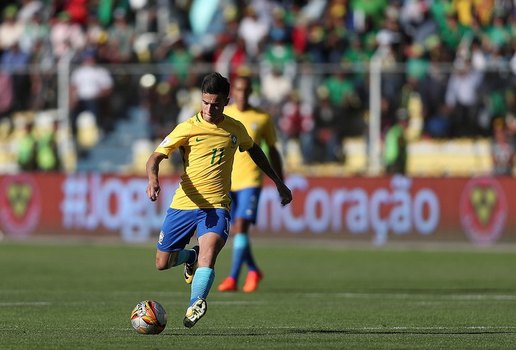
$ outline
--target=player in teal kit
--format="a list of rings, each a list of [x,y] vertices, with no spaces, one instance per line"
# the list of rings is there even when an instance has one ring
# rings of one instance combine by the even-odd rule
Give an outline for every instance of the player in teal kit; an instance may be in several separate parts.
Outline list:
[[[289,204],[292,199],[291,191],[285,185],[280,177],[275,173],[262,150],[253,141],[241,123],[222,113],[229,100],[230,83],[218,73],[212,73],[204,77],[201,88],[202,96],[201,111],[186,121],[177,125],[149,157],[146,168],[148,178],[147,195],[154,202],[160,194],[159,174],[159,163],[176,149],[180,150],[184,163],[184,172],[164,221],[157,244],[156,259],[156,269],[165,270],[178,265],[185,264],[185,281],[191,284],[191,293],[189,305],[183,322],[186,327],[192,327],[205,315],[207,308],[206,299],[212,286],[215,274],[214,269],[217,256],[225,244],[229,233],[229,219],[231,174],[235,152],[248,152],[253,161],[273,180],[276,185],[283,205]],[[200,246],[193,249],[184,249],[195,232]]]

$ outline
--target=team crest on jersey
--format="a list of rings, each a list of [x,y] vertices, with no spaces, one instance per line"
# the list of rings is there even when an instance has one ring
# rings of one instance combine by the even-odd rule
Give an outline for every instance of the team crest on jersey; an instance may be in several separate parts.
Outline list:
[[[231,140],[231,147],[233,148],[235,147],[237,143],[237,139],[236,135],[232,135],[230,136]]]

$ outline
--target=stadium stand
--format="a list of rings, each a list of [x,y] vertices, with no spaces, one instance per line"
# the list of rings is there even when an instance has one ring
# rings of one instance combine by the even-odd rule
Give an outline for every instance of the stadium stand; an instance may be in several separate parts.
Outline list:
[[[290,97],[295,95],[302,103],[302,121],[302,153],[299,138],[289,138],[283,149],[288,169],[301,172],[345,175],[364,174],[367,168],[367,114],[370,107],[369,64],[374,55],[382,61],[382,80],[380,100],[381,136],[393,122],[396,109],[405,108],[410,117],[408,174],[429,176],[485,174],[491,171],[491,153],[492,125],[495,120],[504,120],[508,126],[516,113],[516,53],[516,8],[512,1],[481,2],[398,0],[394,1],[324,0],[218,0],[207,6],[199,6],[200,0],[175,2],[129,1],[116,0],[91,2],[80,0],[49,2],[37,0],[19,0],[0,3],[0,87],[4,92],[0,99],[0,172],[15,172],[14,154],[19,133],[15,115],[32,112],[36,120],[46,111],[53,111],[62,128],[69,129],[71,111],[66,112],[66,72],[60,72],[66,59],[70,58],[70,75],[86,55],[95,55],[99,66],[106,68],[113,80],[113,87],[91,112],[81,124],[83,135],[72,140],[68,129],[60,133],[64,171],[139,171],[142,153],[158,141],[176,123],[196,109],[189,103],[202,74],[215,68],[231,78],[239,69],[247,69],[256,83],[254,100],[279,120]],[[321,144],[328,141],[328,129],[343,147],[332,157],[321,157]],[[65,150],[69,146],[87,145],[88,152],[73,154]],[[511,148],[516,148],[516,128],[507,127]],[[271,84],[282,91],[270,91]],[[248,33],[262,33],[259,38]],[[312,149],[315,154],[305,154]]]

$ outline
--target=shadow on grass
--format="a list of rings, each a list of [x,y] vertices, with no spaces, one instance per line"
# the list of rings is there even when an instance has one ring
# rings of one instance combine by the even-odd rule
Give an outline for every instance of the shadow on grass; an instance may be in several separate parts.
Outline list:
[[[344,329],[321,329],[299,328],[288,328],[280,329],[276,328],[266,329],[242,329],[234,328],[223,330],[206,330],[200,329],[193,332],[176,331],[165,334],[172,336],[180,335],[186,336],[267,336],[296,334],[303,335],[317,334],[322,335],[326,334],[335,335],[400,335],[404,334],[409,335],[459,335],[516,334],[516,327],[512,328],[499,328],[495,329],[469,329],[449,328],[445,329],[439,328],[423,328],[391,329],[387,328],[383,329],[378,328],[372,329],[358,329],[354,328]]]

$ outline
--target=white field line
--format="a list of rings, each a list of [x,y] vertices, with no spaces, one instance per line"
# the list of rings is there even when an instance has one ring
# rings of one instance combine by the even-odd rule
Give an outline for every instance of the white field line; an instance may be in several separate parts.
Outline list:
[[[424,299],[433,300],[483,300],[506,301],[516,300],[516,294],[495,294],[487,293],[481,294],[449,293],[445,290],[440,294],[438,289],[435,293],[428,292],[400,293],[384,293],[380,292],[376,293],[344,292],[335,292],[321,293],[317,292],[297,293],[288,293],[296,295],[296,297],[316,298],[327,297],[336,297],[354,299],[413,299],[420,300]],[[190,294],[186,291],[156,291],[150,290],[145,292],[150,298],[175,296],[179,297]],[[213,293],[209,295],[211,302],[225,303],[221,300],[216,299],[221,298],[230,297],[234,300],[227,302],[230,303],[260,303],[255,301],[248,301],[244,300],[240,301],[235,300],[239,296],[234,294],[228,295],[220,295]],[[0,289],[0,295],[29,293],[29,291],[25,290],[11,289]],[[141,292],[117,290],[110,293],[116,295],[141,295]],[[275,292],[271,292],[267,295],[273,295],[275,294],[282,295],[287,293]],[[0,305],[10,304],[12,303],[0,303]]]
[[[295,295],[317,298],[332,296],[337,297],[353,299],[404,299],[414,299],[419,300],[423,299],[436,300],[456,300],[460,301],[479,300],[509,301],[516,300],[516,295],[510,294],[445,294],[415,293],[303,293],[297,294]]]
[[[343,327],[339,328],[344,332],[348,331],[461,331],[459,330],[468,331],[489,331],[512,330],[516,330],[516,326],[423,326],[425,327],[395,326],[387,327],[381,326],[377,326],[375,327]],[[290,326],[268,327],[247,327],[223,326],[224,329],[246,330],[255,331],[267,331],[274,330],[278,331],[285,330],[294,330],[302,328],[307,331],[311,329],[305,329],[302,327]],[[184,330],[184,327],[166,327],[170,330]],[[318,328],[311,331],[317,332]]]
[[[516,326],[427,326],[421,327],[417,326],[413,327],[407,326],[393,326],[389,327],[379,326],[374,327],[339,327],[339,329],[332,328],[331,330],[345,332],[376,332],[380,331],[385,332],[397,332],[445,331],[454,332],[467,331],[474,332],[485,331],[489,332],[504,331],[516,331]],[[257,332],[262,331],[266,336],[269,331],[284,331],[299,330],[305,332],[317,332],[321,329],[311,329],[300,326],[286,326],[248,327],[225,326],[213,328],[209,327],[203,329],[207,331],[214,329],[218,330],[222,329],[227,330],[236,330]],[[132,327],[116,328],[105,328],[114,331],[133,331]],[[173,327],[167,326],[165,332],[168,330],[180,331],[184,331],[185,327]],[[4,328],[0,328],[0,331],[14,331],[20,329],[20,327],[14,326],[15,327]],[[64,329],[78,329],[81,327],[65,327]]]
[[[402,299],[429,300],[427,301],[438,300],[455,300],[459,301],[478,300],[509,301],[516,300],[516,294],[492,294],[488,293],[482,294],[469,294],[439,293],[437,290],[436,293],[365,293],[343,292],[339,292],[319,293],[315,292],[301,293],[292,293],[298,297],[314,298],[329,297],[336,297],[354,299]],[[168,296],[182,296],[189,293],[185,292],[163,291],[150,291],[146,294],[165,297]],[[214,300],[214,298],[222,298],[225,296],[210,294],[211,303],[242,303],[263,303],[259,301],[235,301],[237,300],[228,301]],[[116,294],[137,294],[134,292],[128,293],[119,290]],[[275,294],[286,294],[284,293],[274,293],[267,293],[268,295]],[[231,295],[232,299],[236,295]]]
[[[348,299],[382,299],[401,300],[432,304],[441,301],[451,300],[456,301],[516,301],[516,295],[506,294],[431,294],[427,293],[423,294],[395,293],[295,293],[296,297],[317,298],[323,298],[334,297]],[[215,305],[263,305],[267,301],[257,300],[217,300],[211,297],[210,304]],[[0,307],[19,307],[30,306],[35,307],[52,305],[51,301],[13,301],[9,302],[0,302]],[[84,303],[80,301],[63,302],[69,305]]]
[[[16,302],[12,301],[14,302],[0,302],[0,307],[7,307],[12,306],[10,307],[29,306],[47,306],[51,304],[52,303],[44,301],[20,302]]]
[[[307,293],[292,293],[297,297],[304,298],[324,298],[333,297],[349,299],[381,299],[404,300],[426,301],[431,302],[441,300],[468,301],[476,300],[483,301],[516,301],[516,294],[492,294],[488,293],[482,294],[458,294],[448,293],[444,294],[436,293],[365,293],[343,292],[333,292],[327,293],[309,292]],[[235,300],[237,296],[231,296],[234,300],[219,300],[225,296],[215,295],[210,295],[210,303],[217,304],[263,304],[267,301],[259,300]],[[49,301],[21,301],[19,302],[13,301],[11,302],[0,302],[0,306],[49,305]],[[158,296],[164,297],[171,296],[182,296],[189,293],[183,292],[178,292],[148,291],[146,294],[152,298]],[[134,292],[129,293],[122,291],[113,292],[117,295],[142,294]],[[0,294],[4,294],[24,291],[2,290]],[[276,294],[281,295],[286,293],[266,293],[270,295]]]

